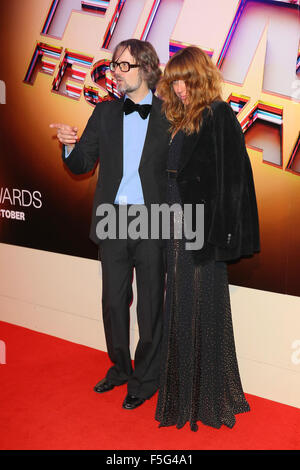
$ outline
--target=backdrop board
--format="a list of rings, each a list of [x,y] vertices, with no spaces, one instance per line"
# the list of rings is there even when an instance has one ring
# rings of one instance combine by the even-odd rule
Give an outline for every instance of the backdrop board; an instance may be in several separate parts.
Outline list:
[[[300,87],[299,8],[298,1],[260,0],[104,0],[85,1],[79,0],[11,0],[0,4],[0,70],[0,242],[93,259],[97,259],[97,248],[88,238],[92,203],[98,169],[89,175],[73,176],[62,164],[60,146],[49,123],[60,122],[76,125],[81,134],[96,102],[114,99],[118,95],[108,68],[114,46],[121,40],[130,37],[149,40],[158,51],[162,68],[170,56],[179,49],[191,44],[203,48],[223,73],[223,97],[232,106],[243,129],[253,170],[257,194],[261,234],[261,253],[234,263],[229,266],[230,284],[300,296],[300,285],[298,278],[300,255]]]

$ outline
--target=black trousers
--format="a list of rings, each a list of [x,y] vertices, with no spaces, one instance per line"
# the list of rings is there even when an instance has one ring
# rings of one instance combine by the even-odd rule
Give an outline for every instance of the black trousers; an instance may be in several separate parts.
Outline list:
[[[147,400],[157,391],[159,384],[160,363],[165,275],[164,247],[162,241],[156,240],[107,239],[100,242],[99,249],[102,268],[102,303],[104,327],[108,352],[110,358],[114,365],[108,371],[106,377],[116,385],[128,383],[128,393]],[[133,269],[135,269],[137,290],[137,318],[139,330],[139,338],[134,357],[134,367],[132,367],[129,345],[129,329],[130,317],[129,310],[132,299],[132,289]]]

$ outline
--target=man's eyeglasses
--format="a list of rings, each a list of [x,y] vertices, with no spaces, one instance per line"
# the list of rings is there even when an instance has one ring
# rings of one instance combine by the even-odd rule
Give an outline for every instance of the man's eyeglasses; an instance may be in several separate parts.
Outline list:
[[[127,72],[132,68],[140,67],[140,65],[138,64],[131,64],[128,62],[120,62],[112,61],[111,63],[110,61],[109,67],[112,72],[115,72],[118,66],[122,72]]]

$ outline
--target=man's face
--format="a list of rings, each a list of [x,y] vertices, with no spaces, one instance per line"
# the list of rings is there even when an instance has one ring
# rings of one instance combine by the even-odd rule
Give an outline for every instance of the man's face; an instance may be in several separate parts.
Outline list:
[[[144,83],[142,76],[142,72],[140,67],[132,68],[127,72],[122,72],[118,66],[113,75],[117,84],[118,91],[123,94],[127,93],[131,93],[139,90]],[[128,48],[124,49],[126,50],[119,49],[115,55],[115,61],[119,63],[122,62],[128,62],[131,64],[136,64],[135,60],[130,53]]]

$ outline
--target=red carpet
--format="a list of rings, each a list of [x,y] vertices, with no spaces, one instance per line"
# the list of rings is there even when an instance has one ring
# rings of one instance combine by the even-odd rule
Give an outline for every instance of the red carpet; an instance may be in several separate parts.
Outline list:
[[[121,405],[126,393],[126,386],[118,387],[103,395],[96,394],[93,390],[93,385],[103,378],[110,363],[105,353],[9,324],[0,322],[0,339],[6,343],[6,365],[0,365],[1,386],[0,395],[0,450],[133,450],[168,450],[172,449],[189,450],[294,450],[300,448],[300,410],[251,395],[246,395],[252,412],[237,416],[237,423],[232,430],[223,426],[219,431],[200,424],[198,432],[191,432],[187,424],[181,431],[174,428],[159,428],[154,418],[157,395],[136,410],[128,411],[122,409]]]

